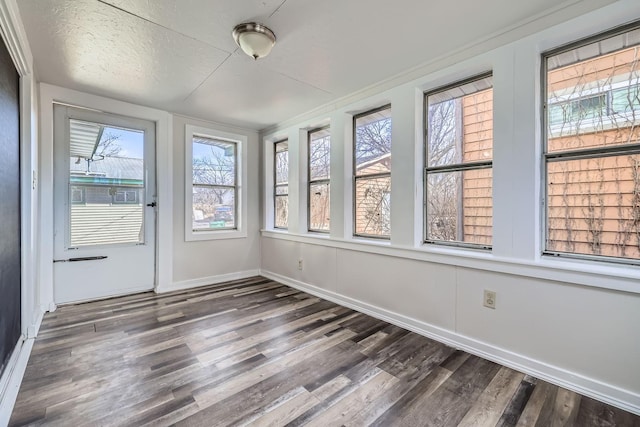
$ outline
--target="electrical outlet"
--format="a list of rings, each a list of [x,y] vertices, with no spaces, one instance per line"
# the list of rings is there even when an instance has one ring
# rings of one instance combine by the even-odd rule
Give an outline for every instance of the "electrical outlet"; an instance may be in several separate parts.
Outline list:
[[[303,261],[304,260],[300,259],[298,261],[298,270],[303,270]]]
[[[484,294],[483,305],[488,308],[495,309],[496,307],[496,292],[487,290],[484,290]]]

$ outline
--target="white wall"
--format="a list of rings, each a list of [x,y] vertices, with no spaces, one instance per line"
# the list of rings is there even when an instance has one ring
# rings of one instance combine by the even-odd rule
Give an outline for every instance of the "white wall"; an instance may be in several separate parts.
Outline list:
[[[260,222],[258,197],[259,189],[258,159],[259,155],[258,132],[184,117],[176,115],[173,122],[173,169],[174,173],[173,188],[173,288],[181,288],[202,285],[233,278],[258,274],[260,259],[259,226]],[[247,154],[248,158],[248,182],[242,184],[248,193],[246,209],[247,215],[247,237],[215,240],[185,241],[185,172],[185,128],[187,124],[246,136],[248,140]]]
[[[263,274],[383,318],[438,339],[640,414],[640,268],[636,266],[541,257],[540,217],[541,171],[540,54],[547,50],[640,18],[640,2],[629,0],[621,1],[520,40],[513,31],[510,43],[496,48],[492,40],[461,54],[458,63],[448,58],[426,65],[420,78],[401,76],[300,117],[296,122],[288,121],[263,132],[264,147],[262,262]],[[487,71],[494,71],[494,223],[493,250],[489,252],[422,245],[422,93],[431,89]],[[393,121],[391,220],[391,242],[368,241],[351,237],[351,123],[353,114],[391,102]],[[304,131],[329,117],[331,121],[332,155],[331,209],[332,227],[330,237],[306,233],[299,214],[306,198],[304,165],[290,167],[290,185],[290,204],[294,206],[288,231],[272,230],[272,141],[289,136],[291,160],[300,158],[297,144],[306,142]],[[483,289],[497,291],[497,308],[493,310],[482,307]],[[300,257],[305,268],[297,270]]]

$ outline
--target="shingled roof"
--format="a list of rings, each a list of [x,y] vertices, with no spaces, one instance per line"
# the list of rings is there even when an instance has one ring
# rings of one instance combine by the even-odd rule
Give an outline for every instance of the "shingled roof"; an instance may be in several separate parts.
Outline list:
[[[86,175],[99,176],[114,179],[130,179],[143,181],[144,177],[144,163],[143,159],[128,158],[122,157],[104,157],[102,159],[91,161],[87,171],[87,161],[81,158],[78,164],[76,158],[70,158],[70,172],[74,175]]]

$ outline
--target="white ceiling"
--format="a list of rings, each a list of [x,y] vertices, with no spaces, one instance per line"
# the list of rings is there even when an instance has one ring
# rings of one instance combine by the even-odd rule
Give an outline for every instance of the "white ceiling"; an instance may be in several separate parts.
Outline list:
[[[613,0],[570,0],[559,4],[558,0],[472,0],[440,1],[410,0],[56,0],[19,0],[19,6],[34,56],[39,79],[44,82],[196,117],[260,129],[298,115],[445,54],[496,34],[554,10],[576,14],[609,3]],[[278,39],[271,56],[255,62],[236,48],[230,32],[237,23],[253,20],[264,23],[275,32]]]

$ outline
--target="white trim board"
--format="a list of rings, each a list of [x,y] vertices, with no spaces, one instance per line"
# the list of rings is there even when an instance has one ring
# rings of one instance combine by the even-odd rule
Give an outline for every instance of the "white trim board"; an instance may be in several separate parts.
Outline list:
[[[228,281],[243,279],[255,276],[260,275],[260,270],[257,269],[253,270],[249,270],[200,278],[180,281],[176,281],[170,287],[159,287],[155,290],[158,294],[190,289],[216,284]]]
[[[4,426],[8,425],[22,381],[35,340],[31,339],[25,340],[22,335],[10,359],[0,381],[0,426]]]
[[[0,3],[0,32],[6,44],[18,72],[20,76],[25,76],[32,73],[33,57],[20,16],[16,0],[2,0]]]
[[[537,360],[471,338],[367,303],[293,279],[265,270],[261,270],[260,275],[285,284],[292,287],[395,325],[499,364],[530,375],[548,382],[635,414],[640,416],[640,395],[631,392]]]

